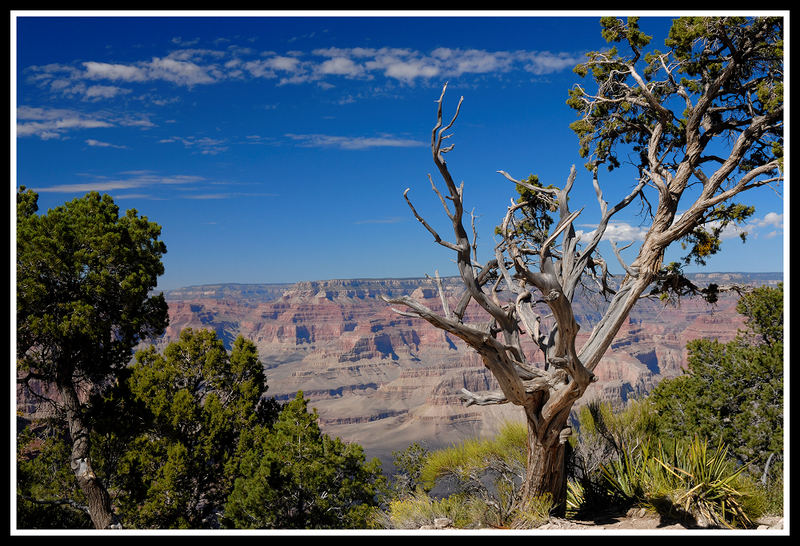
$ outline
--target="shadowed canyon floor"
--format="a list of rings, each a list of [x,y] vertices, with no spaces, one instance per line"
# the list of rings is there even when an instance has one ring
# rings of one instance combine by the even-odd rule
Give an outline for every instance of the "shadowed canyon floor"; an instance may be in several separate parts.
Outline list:
[[[356,279],[296,283],[292,285],[206,285],[167,292],[171,323],[159,347],[177,338],[182,328],[210,328],[229,345],[239,334],[255,342],[267,374],[270,395],[285,401],[301,390],[318,412],[324,432],[363,445],[368,457],[379,457],[387,467],[393,453],[416,441],[434,450],[472,436],[492,436],[504,420],[521,419],[520,411],[513,406],[465,407],[458,396],[462,388],[479,393],[499,388],[476,354],[462,342],[422,320],[398,315],[380,296],[412,295],[433,309],[442,308],[434,282],[429,279]],[[677,308],[650,299],[639,302],[596,371],[600,380],[589,388],[582,402],[598,398],[620,402],[648,392],[662,379],[679,375],[686,361],[686,341],[697,338],[732,339],[743,324],[735,309],[737,294],[723,295],[714,307],[695,299],[683,299]],[[579,347],[601,315],[603,302],[582,295],[576,303],[576,317],[581,326]],[[777,284],[782,275],[706,274],[695,282]],[[455,301],[460,287],[455,279],[444,279],[445,293]],[[471,307],[467,318],[476,321],[487,320]],[[531,345],[528,355],[536,355]]]

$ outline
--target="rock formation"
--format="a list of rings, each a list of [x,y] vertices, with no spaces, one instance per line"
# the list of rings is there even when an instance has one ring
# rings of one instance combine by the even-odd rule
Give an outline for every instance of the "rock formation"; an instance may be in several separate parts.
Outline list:
[[[368,456],[390,462],[392,453],[417,440],[433,450],[470,437],[493,434],[503,420],[520,419],[519,409],[509,405],[485,407],[464,406],[458,396],[462,387],[478,393],[499,388],[474,352],[459,340],[423,321],[398,315],[380,298],[410,293],[434,309],[441,305],[433,280],[428,279],[353,279],[294,283],[290,285],[218,285],[187,288],[167,293],[171,323],[159,347],[177,338],[182,328],[212,328],[228,346],[239,334],[255,342],[265,367],[270,395],[282,401],[291,399],[300,389],[318,411],[324,432],[364,446]],[[713,308],[701,300],[683,299],[679,307],[669,307],[657,301],[641,300],[595,372],[600,378],[585,394],[583,402],[596,398],[622,402],[650,391],[660,380],[680,374],[686,360],[686,342],[696,338],[716,338],[724,342],[733,338],[743,323],[735,308],[738,295],[723,295]],[[587,336],[603,305],[583,296],[576,304],[582,334]],[[455,297],[457,280],[444,278],[445,291]],[[745,281],[774,283],[781,279],[779,274]],[[707,274],[702,282],[717,280]],[[742,282],[742,278],[726,279]]]

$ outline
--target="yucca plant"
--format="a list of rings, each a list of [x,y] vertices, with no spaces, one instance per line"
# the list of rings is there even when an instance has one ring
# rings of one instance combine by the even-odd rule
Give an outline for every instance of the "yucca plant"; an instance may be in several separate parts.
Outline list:
[[[586,494],[584,486],[580,483],[578,481],[570,480],[567,485],[566,506],[566,513],[567,517],[572,517],[578,514],[586,503]]]
[[[620,457],[600,467],[601,474],[612,490],[623,501],[633,504],[646,501],[648,491],[652,488],[655,476],[655,462],[650,453],[651,449],[649,442],[641,442],[630,448],[622,444]]]
[[[748,493],[745,481],[739,479],[745,467],[741,466],[737,469],[729,458],[727,446],[720,442],[715,450],[709,450],[706,440],[695,437],[693,441],[685,446],[675,445],[669,458],[662,448],[659,457],[654,458],[665,471],[664,476],[673,488],[673,503],[682,510],[693,515],[698,521],[702,519],[712,524],[730,527],[751,527],[752,522],[746,511]]]
[[[755,493],[742,474],[744,467],[737,468],[729,457],[727,447],[721,443],[713,450],[709,449],[706,440],[695,438],[692,442],[686,444],[676,442],[667,450],[660,441],[654,449],[649,442],[643,442],[630,449],[623,449],[620,458],[602,466],[601,473],[609,487],[627,504],[640,505],[673,515],[688,515],[699,522],[732,528],[752,526],[751,512],[758,503],[752,503],[750,497]]]

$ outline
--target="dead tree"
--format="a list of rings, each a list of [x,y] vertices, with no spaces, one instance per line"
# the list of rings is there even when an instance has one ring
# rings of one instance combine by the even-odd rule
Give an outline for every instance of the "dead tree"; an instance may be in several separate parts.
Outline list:
[[[778,154],[752,154],[782,143],[782,106],[753,100],[746,90],[755,88],[752,79],[775,79],[774,66],[752,69],[755,59],[764,58],[765,43],[783,32],[775,21],[757,21],[750,26],[725,20],[701,21],[704,26],[688,38],[709,65],[706,70],[689,71],[702,86],[677,81],[677,73],[686,69],[691,56],[682,51],[650,60],[648,66],[665,74],[661,82],[648,82],[636,71],[642,36],[635,23],[604,20],[604,26],[631,46],[631,58],[596,54],[586,65],[596,71],[599,92],[592,97],[581,89],[571,95],[582,118],[575,131],[595,146],[589,165],[601,218],[589,240],[580,240],[573,225],[581,210],[570,211],[568,198],[577,177],[574,165],[562,188],[545,187],[498,172],[533,197],[512,203],[497,231],[500,237],[492,261],[477,263],[475,228],[465,214],[463,183],[457,186],[443,157],[454,145],[443,146],[461,110],[462,97],[450,122],[444,125],[442,110],[447,84],[438,101],[437,120],[431,136],[432,157],[447,190],[441,193],[430,174],[428,178],[453,227],[453,240],[444,239],[416,210],[405,191],[404,195],[413,214],[439,244],[454,252],[464,292],[452,306],[441,290],[442,311],[431,309],[409,296],[387,299],[398,313],[420,318],[459,338],[477,352],[500,386],[500,392],[480,395],[463,391],[466,404],[515,404],[524,412],[528,427],[527,473],[520,492],[521,507],[534,497],[548,492],[562,508],[566,485],[564,445],[569,434],[570,409],[596,378],[593,372],[637,301],[650,293],[672,289],[713,298],[720,287],[698,288],[689,282],[672,263],[668,268],[662,264],[666,248],[675,241],[715,241],[720,224],[744,219],[749,213],[740,207],[719,207],[741,192],[783,180]],[[625,264],[620,249],[613,249],[626,273],[620,282],[612,283],[598,247],[613,216],[638,199],[647,200],[646,191],[655,192],[656,206],[651,211],[651,224],[634,260]],[[611,119],[616,119],[615,137],[642,142],[640,173],[631,190],[610,207],[598,181],[599,165],[615,162],[608,145]],[[577,289],[584,279],[592,279],[609,300],[604,313],[581,348],[575,344],[579,328],[571,306]],[[554,215],[552,229],[534,238],[524,226],[526,208]],[[735,135],[727,157],[703,156],[713,136]],[[678,207],[689,183],[700,181],[700,195],[678,216]],[[465,311],[472,301],[490,318],[479,324],[465,322]],[[686,111],[684,120],[663,105],[665,96],[680,96]],[[525,335],[543,356],[544,366],[537,365],[522,348]],[[688,256],[700,260],[715,250],[695,243]],[[545,330],[541,309],[552,315],[552,328]],[[614,109],[625,103],[630,115],[613,117]],[[598,106],[602,106],[606,125],[600,128]],[[720,58],[726,63],[722,69],[709,67]],[[712,162],[717,166],[712,174],[703,171]],[[753,165],[747,156],[763,158]]]

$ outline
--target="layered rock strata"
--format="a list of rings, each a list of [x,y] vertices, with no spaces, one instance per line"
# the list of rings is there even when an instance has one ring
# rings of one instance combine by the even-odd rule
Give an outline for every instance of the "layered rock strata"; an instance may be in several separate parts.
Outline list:
[[[519,409],[507,405],[487,407],[465,406],[457,396],[462,388],[479,393],[500,388],[475,353],[459,340],[421,320],[398,315],[380,298],[411,294],[433,309],[441,308],[438,294],[431,279],[368,279],[303,282],[292,285],[220,285],[184,289],[167,293],[171,323],[159,346],[176,339],[183,328],[211,328],[229,345],[239,334],[255,342],[265,367],[270,395],[284,402],[301,390],[319,412],[322,429],[327,433],[363,445],[368,454],[390,462],[392,453],[415,441],[436,449],[472,436],[491,435],[504,420],[522,418]],[[647,393],[662,379],[679,375],[686,362],[686,342],[696,338],[732,339],[743,324],[735,309],[737,295],[724,295],[713,308],[701,300],[684,299],[679,307],[666,307],[659,302],[644,300],[635,308],[595,372],[600,380],[591,386],[581,402],[599,398],[619,402]],[[584,297],[576,303],[576,315],[581,325],[580,345],[601,315],[602,303]],[[445,291],[454,300],[459,285],[454,279],[445,279]],[[467,318],[481,321],[478,310],[470,307]],[[776,282],[774,276],[761,282]]]

